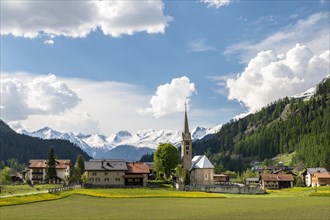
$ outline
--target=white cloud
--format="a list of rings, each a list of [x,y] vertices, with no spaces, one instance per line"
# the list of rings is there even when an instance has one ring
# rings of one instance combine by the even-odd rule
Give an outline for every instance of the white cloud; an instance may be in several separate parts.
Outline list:
[[[309,16],[309,17],[299,20],[294,23],[287,26],[276,32],[269,35],[264,39],[256,42],[247,41],[228,46],[224,52],[225,55],[232,55],[239,56],[242,62],[247,63],[249,62],[249,60],[256,56],[259,51],[272,50],[278,53],[284,53],[298,43],[305,45],[315,52],[315,54],[319,54],[323,52],[325,48],[330,48],[329,37],[330,39],[329,30],[329,12],[321,12]]]
[[[54,40],[50,39],[46,40],[42,43],[52,45],[54,44]]]
[[[31,38],[35,38],[39,36],[48,35],[53,37],[58,36],[75,37],[85,37],[92,32],[99,28],[105,35],[109,35],[116,37],[123,35],[131,35],[135,33],[144,31],[148,33],[164,33],[169,21],[174,18],[163,14],[164,5],[161,0],[122,1],[121,1],[116,1],[1,1],[1,35],[11,35],[19,37]]]
[[[197,39],[199,40],[194,40],[189,42],[187,46],[187,50],[190,52],[199,52],[212,51],[216,51],[218,50],[214,47],[207,44],[205,39]]]
[[[233,2],[235,0],[199,0],[202,2],[208,4],[208,7],[214,7],[218,8],[222,6],[226,6]]]
[[[237,78],[227,80],[227,86],[229,90],[228,98],[232,100],[236,100],[242,103],[252,112],[257,110],[273,101],[286,96],[291,96],[304,91],[312,87],[329,74],[330,51],[328,50],[324,51],[321,55],[315,55],[308,47],[297,44],[294,48],[290,49],[286,54],[279,54],[271,50],[261,52],[255,57],[251,59],[244,71],[237,76]]]
[[[158,117],[170,114],[177,112],[181,112],[184,111],[184,106],[185,102],[189,103],[189,97],[195,92],[196,92],[195,88],[195,84],[190,82],[190,78],[184,76],[183,77],[174,79],[169,83],[164,84],[157,87],[157,91],[152,97],[150,101],[151,107],[144,110],[140,110],[139,113],[143,114],[144,113],[152,113],[154,117],[158,118]]]
[[[27,118],[29,115],[38,114],[59,114],[73,108],[78,104],[80,100],[76,92],[69,88],[64,82],[60,81],[53,75],[49,75],[45,77],[38,77],[30,81],[24,81],[18,78],[2,77],[1,82],[1,117],[8,121],[22,120]]]

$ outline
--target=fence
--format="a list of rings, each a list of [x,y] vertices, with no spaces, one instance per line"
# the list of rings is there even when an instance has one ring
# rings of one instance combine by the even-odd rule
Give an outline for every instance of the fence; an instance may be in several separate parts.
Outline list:
[[[69,186],[67,186],[54,188],[50,188],[48,189],[48,193],[55,193],[63,191],[71,190],[75,188],[75,186],[73,185]]]

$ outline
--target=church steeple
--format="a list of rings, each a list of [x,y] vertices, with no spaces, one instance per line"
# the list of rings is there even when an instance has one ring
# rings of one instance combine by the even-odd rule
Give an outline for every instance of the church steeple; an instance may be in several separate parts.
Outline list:
[[[191,135],[189,131],[188,121],[187,112],[187,106],[185,102],[185,107],[184,126],[184,130],[182,134],[181,151],[181,160],[183,168],[189,170],[191,166],[192,154],[192,144]]]
[[[182,136],[183,140],[191,140],[191,135],[189,131],[188,119],[187,114],[187,105],[185,102],[185,111],[184,126],[184,133],[183,131]]]

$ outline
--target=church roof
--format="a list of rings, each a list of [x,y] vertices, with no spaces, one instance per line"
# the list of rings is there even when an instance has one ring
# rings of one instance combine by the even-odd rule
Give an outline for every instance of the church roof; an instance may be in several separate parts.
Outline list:
[[[194,158],[192,160],[192,166],[190,170],[195,169],[211,168],[215,168],[214,167],[207,157],[204,155],[197,155],[199,156],[194,156]]]

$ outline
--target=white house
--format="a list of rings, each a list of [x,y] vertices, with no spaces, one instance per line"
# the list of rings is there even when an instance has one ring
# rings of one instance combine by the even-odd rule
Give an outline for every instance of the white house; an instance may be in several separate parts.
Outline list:
[[[303,179],[307,187],[308,186],[312,186],[312,178],[315,173],[327,173],[327,170],[324,168],[308,168],[304,171],[303,175]]]

